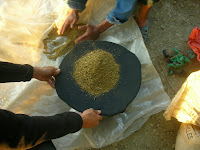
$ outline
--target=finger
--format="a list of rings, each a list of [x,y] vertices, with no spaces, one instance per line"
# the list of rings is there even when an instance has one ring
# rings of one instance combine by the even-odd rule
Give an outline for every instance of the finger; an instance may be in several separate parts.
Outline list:
[[[69,22],[67,21],[66,20],[62,27],[60,33],[61,34],[63,34],[65,32],[66,28],[70,27],[69,26]]]
[[[53,88],[55,88],[55,82],[52,80],[50,79],[47,81],[49,85]]]
[[[53,70],[53,74],[51,75],[55,76],[58,75],[61,71],[61,69],[54,68],[56,69]]]
[[[101,114],[101,110],[95,110],[93,111],[97,114]]]
[[[78,26],[78,29],[83,30],[87,30],[88,25],[81,25],[83,26]]]
[[[76,44],[86,40],[89,40],[89,37],[87,33],[84,33],[84,34],[78,37],[75,41]]]
[[[51,87],[54,88],[55,88],[55,80],[52,80]]]
[[[55,88],[55,78],[53,76],[47,81],[52,88]]]
[[[75,25],[78,20],[76,19],[74,19],[73,22],[72,22],[70,27],[73,28],[74,28]]]

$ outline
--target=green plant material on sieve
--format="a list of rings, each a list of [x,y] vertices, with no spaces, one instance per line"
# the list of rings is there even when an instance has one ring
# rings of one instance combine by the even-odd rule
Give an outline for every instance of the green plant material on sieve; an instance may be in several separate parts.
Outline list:
[[[104,50],[98,49],[95,50],[90,52],[81,57],[80,59],[76,61],[74,67],[73,76],[77,83],[83,90],[87,91],[90,95],[97,96],[108,92],[115,87],[118,81],[120,76],[119,74],[120,68],[119,64],[117,64],[112,54]]]

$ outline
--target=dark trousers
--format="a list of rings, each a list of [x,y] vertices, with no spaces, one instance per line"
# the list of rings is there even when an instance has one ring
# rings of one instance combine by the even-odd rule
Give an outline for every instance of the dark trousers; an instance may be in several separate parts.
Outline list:
[[[51,140],[49,141],[47,141],[40,144],[35,147],[34,147],[28,150],[56,150],[56,149]]]

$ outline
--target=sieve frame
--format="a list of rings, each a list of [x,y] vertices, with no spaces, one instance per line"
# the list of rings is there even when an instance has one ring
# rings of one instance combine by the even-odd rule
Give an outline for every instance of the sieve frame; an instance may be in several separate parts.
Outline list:
[[[82,112],[87,109],[92,108],[96,110],[101,110],[101,115],[108,116],[112,116],[124,112],[129,104],[133,101],[137,94],[140,88],[141,82],[141,64],[139,60],[135,54],[129,51],[125,48],[115,43],[104,41],[92,41],[88,40],[75,45],[75,46],[63,59],[59,67],[61,69],[61,73],[56,77],[56,81],[55,85],[56,91],[60,99],[61,99],[65,102],[71,107],[80,112]],[[80,88],[73,77],[73,72],[74,64],[76,61],[87,53],[92,51],[96,49],[102,49],[106,51],[111,53],[114,57],[116,61],[120,66],[120,77],[118,82],[116,86],[110,91],[101,95],[96,97],[89,94],[85,91]]]

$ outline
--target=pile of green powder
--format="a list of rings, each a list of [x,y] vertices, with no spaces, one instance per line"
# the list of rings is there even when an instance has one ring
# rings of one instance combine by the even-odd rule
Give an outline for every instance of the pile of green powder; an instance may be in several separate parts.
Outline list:
[[[76,61],[74,67],[73,76],[77,83],[83,90],[87,91],[90,95],[97,96],[98,96],[104,93],[108,92],[115,87],[118,81],[120,76],[119,74],[120,68],[119,64],[117,64],[112,54],[106,51],[99,49],[97,49],[86,54]]]

